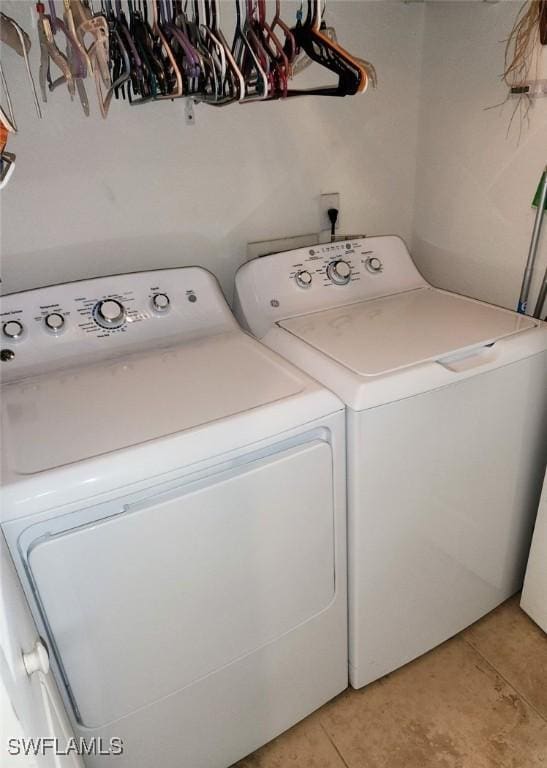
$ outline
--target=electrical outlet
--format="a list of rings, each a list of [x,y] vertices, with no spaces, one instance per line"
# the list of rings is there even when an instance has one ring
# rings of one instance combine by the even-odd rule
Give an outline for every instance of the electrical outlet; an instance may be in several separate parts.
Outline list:
[[[340,193],[328,193],[320,195],[320,231],[328,230],[329,234],[331,229],[331,222],[328,215],[328,210],[333,208],[338,210],[338,218],[336,224],[336,230],[339,230],[341,226],[341,218],[340,197]]]

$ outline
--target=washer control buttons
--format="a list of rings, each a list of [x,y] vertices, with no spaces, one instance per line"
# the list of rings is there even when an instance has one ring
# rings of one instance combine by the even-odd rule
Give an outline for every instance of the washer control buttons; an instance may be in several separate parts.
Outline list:
[[[365,261],[365,266],[368,271],[374,274],[380,273],[383,269],[383,265],[381,261],[378,257],[372,256]]]
[[[163,313],[169,309],[170,305],[170,300],[166,293],[155,293],[152,298],[152,305],[154,310],[158,312]]]
[[[8,338],[14,340],[18,339],[22,336],[24,331],[24,327],[22,323],[16,320],[12,320],[4,322],[2,330],[3,330],[3,335]]]
[[[341,260],[329,262],[327,269],[327,276],[335,285],[344,285],[350,282],[351,276],[351,268],[348,262]]]
[[[305,289],[310,287],[312,283],[312,277],[311,273],[307,270],[299,270],[295,276],[295,280],[298,286]]]
[[[44,318],[44,322],[47,330],[53,333],[59,333],[63,329],[65,324],[65,320],[64,316],[57,312],[54,312],[49,314]]]
[[[115,328],[121,326],[125,319],[126,314],[125,309],[119,301],[112,299],[106,299],[97,303],[94,309],[94,316],[97,323],[105,328]]]

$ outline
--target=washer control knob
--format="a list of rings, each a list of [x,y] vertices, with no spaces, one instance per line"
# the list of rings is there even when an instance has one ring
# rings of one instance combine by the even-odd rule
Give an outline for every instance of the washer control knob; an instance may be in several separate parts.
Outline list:
[[[312,283],[312,274],[307,270],[301,270],[296,273],[295,278],[297,285],[301,288],[309,288]]]
[[[327,275],[330,280],[337,285],[345,285],[350,281],[351,275],[351,268],[348,262],[341,260],[330,262],[327,267]]]
[[[152,298],[152,305],[154,309],[158,312],[165,312],[169,309],[170,305],[170,300],[166,293],[155,293]]]
[[[383,269],[383,265],[381,261],[378,257],[373,256],[366,259],[365,266],[369,272],[376,274],[376,273],[380,273]]]
[[[125,309],[119,301],[112,299],[107,299],[99,302],[96,306],[95,314],[98,322],[105,327],[114,327],[120,325],[125,318]]]
[[[24,327],[22,323],[16,320],[12,320],[4,323],[2,328],[4,336],[10,339],[18,339],[23,335]]]
[[[47,315],[44,320],[45,325],[48,330],[54,333],[57,333],[63,329],[65,322],[64,316],[57,312],[54,312]]]

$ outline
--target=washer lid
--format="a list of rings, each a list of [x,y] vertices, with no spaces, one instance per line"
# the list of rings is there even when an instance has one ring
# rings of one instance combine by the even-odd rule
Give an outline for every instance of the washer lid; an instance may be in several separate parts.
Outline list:
[[[11,469],[18,474],[36,473],[179,432],[294,396],[309,390],[320,390],[317,385],[280,358],[240,331],[205,338],[164,350],[29,379],[3,386],[2,413],[4,452]],[[313,416],[307,413],[303,403],[302,422]],[[277,427],[272,423],[272,435]]]
[[[415,290],[284,320],[278,324],[321,352],[362,376],[377,376],[410,367],[427,361],[438,360],[473,347],[485,345],[536,326],[531,318],[461,296],[430,288],[422,288]]]

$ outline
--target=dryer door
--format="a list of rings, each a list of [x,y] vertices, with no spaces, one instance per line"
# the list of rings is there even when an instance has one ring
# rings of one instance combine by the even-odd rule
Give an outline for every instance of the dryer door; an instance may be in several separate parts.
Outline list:
[[[28,550],[28,570],[78,723],[96,729],[187,686],[284,635],[323,611],[334,598],[334,515],[331,447],[320,439],[315,439],[263,458],[243,457],[238,465],[136,502],[124,498],[117,501],[117,513],[84,525],[36,538]]]
[[[73,736],[63,705],[51,674],[48,670],[47,653],[40,639],[4,539],[0,532],[0,564],[1,570],[0,613],[0,734],[1,754],[12,756],[13,765],[29,768],[40,765],[49,768],[83,768],[82,760],[71,747],[70,741]]]

